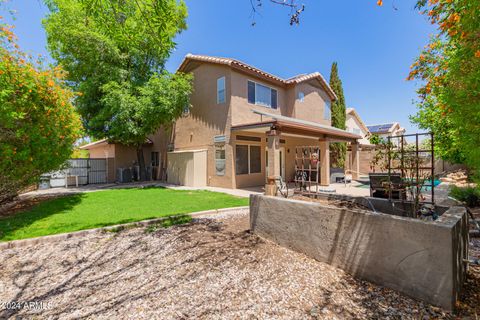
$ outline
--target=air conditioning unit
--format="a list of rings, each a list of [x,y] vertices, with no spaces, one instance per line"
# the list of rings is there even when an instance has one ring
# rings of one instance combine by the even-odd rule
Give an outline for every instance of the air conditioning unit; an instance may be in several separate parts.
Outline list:
[[[152,180],[153,172],[153,168],[152,166],[148,166],[144,169],[146,169],[146,181],[150,181]]]
[[[132,182],[132,172],[130,168],[118,168],[117,171],[117,175],[116,179],[118,183],[127,183]]]

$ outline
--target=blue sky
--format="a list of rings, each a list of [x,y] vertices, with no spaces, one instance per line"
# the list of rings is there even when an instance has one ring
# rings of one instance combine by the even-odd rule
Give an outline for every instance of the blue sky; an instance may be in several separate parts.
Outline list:
[[[328,79],[332,62],[337,60],[348,107],[355,107],[366,124],[372,124],[398,121],[411,133],[418,131],[409,121],[408,116],[415,113],[415,82],[406,82],[409,67],[434,30],[424,17],[414,10],[415,0],[386,0],[383,7],[378,7],[375,0],[352,0],[348,1],[304,0],[306,9],[301,18],[301,25],[293,27],[289,26],[288,9],[273,5],[264,0],[264,5],[256,19],[256,26],[252,27],[250,0],[186,0],[189,10],[188,29],[176,38],[177,48],[168,62],[167,67],[170,71],[176,70],[186,53],[190,53],[229,57],[238,59],[281,77],[287,78],[300,73],[319,71]],[[35,54],[48,55],[44,31],[40,21],[47,11],[40,0],[10,0],[8,9],[16,9],[16,31],[22,49]],[[0,14],[6,16],[6,9],[2,8]]]

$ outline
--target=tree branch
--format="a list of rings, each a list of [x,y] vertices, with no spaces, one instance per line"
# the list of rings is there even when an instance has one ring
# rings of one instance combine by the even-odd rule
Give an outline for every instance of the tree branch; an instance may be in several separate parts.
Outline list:
[[[304,4],[299,4],[297,0],[267,0],[276,5],[290,8],[290,12],[289,16],[290,20],[290,24],[291,26],[300,24],[300,15],[305,9]],[[250,0],[252,11],[252,26],[256,25],[255,17],[258,13],[259,15],[258,8],[263,6],[263,0]]]

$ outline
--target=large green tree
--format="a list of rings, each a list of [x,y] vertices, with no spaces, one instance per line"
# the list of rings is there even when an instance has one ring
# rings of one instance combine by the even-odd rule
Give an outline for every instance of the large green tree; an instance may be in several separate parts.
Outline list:
[[[346,107],[344,94],[343,89],[342,82],[339,76],[337,62],[334,62],[331,67],[330,80],[330,86],[337,96],[337,100],[332,103],[331,108],[331,125],[334,127],[345,130],[346,126]],[[330,162],[332,167],[337,167],[342,168],[345,166],[346,150],[346,143],[337,142],[330,145]]]
[[[89,135],[95,138],[106,138],[113,142],[136,147],[140,167],[141,179],[145,174],[145,161],[143,157],[143,146],[148,135],[152,134],[162,125],[168,125],[178,118],[189,102],[188,98],[191,91],[191,76],[182,74],[170,74],[165,71],[165,63],[175,46],[174,37],[186,28],[187,7],[183,1],[169,0],[45,0],[51,11],[43,22],[47,33],[48,48],[53,58],[68,71],[68,79],[71,86],[82,95],[75,101]]]
[[[442,158],[455,162],[467,163],[478,175],[480,171],[480,22],[480,1],[476,0],[420,0],[416,6],[434,24],[438,25],[438,33],[430,41],[413,65],[408,79],[418,79],[421,85],[418,91],[419,96],[418,113],[412,118],[420,127],[431,131],[435,134],[436,150]]]
[[[38,182],[40,175],[59,168],[72,154],[74,143],[81,135],[81,124],[80,119],[71,102],[75,94],[65,84],[64,79],[65,73],[59,68],[51,68],[45,67],[39,62],[29,59],[27,55],[20,51],[16,43],[16,39],[11,26],[3,22],[0,16],[0,204],[8,201],[15,197],[19,191],[32,184]]]

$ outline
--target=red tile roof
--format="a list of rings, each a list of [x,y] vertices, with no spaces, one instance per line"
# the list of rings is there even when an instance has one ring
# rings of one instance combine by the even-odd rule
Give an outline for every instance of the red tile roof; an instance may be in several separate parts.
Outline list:
[[[216,57],[211,56],[187,54],[181,65],[178,69],[180,71],[185,71],[190,61],[194,61],[221,64],[242,70],[252,72],[268,80],[285,85],[289,85],[296,84],[314,79],[317,79],[325,90],[332,100],[336,100],[337,97],[323,76],[318,72],[298,75],[288,79],[283,79],[257,68],[235,59],[230,58]]]

